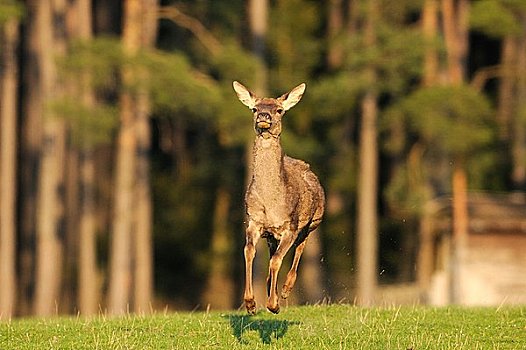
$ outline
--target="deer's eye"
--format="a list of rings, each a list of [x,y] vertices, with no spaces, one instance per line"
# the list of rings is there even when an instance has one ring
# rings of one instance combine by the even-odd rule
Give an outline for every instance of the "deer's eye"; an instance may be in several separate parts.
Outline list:
[[[256,113],[257,111],[257,107],[256,109],[255,107],[251,109],[253,113]]]
[[[278,107],[277,112],[278,114],[282,114],[283,113],[283,109],[279,108]]]

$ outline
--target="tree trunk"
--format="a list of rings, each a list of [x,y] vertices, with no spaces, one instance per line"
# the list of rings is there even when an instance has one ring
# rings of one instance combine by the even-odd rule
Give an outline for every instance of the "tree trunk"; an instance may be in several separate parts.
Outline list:
[[[449,83],[453,85],[458,85],[463,83],[465,78],[466,62],[466,58],[468,46],[468,28],[469,4],[469,0],[442,0],[442,16],[445,42],[448,65],[448,73]]]
[[[143,313],[148,312],[152,309],[153,297],[153,253],[152,230],[152,210],[150,180],[150,148],[151,144],[150,115],[150,102],[147,92],[140,90],[137,97],[137,119],[136,123],[137,143],[137,168],[135,202],[135,237],[134,294],[134,311]],[[154,47],[157,33],[157,14],[158,0],[144,0],[142,4],[141,37],[141,48],[149,48]]]
[[[36,316],[48,316],[58,311],[60,292],[62,268],[62,245],[60,221],[63,219],[64,201],[62,191],[64,184],[63,164],[65,163],[65,126],[62,120],[49,116],[44,119],[42,152],[39,176],[39,186],[37,200],[37,242],[36,285],[34,306]],[[61,1],[50,2],[45,0],[40,2],[37,16],[41,45],[42,91],[45,103],[57,98],[60,90],[55,64],[56,57],[65,53],[65,37],[61,29],[53,26],[54,16],[65,16],[65,3]],[[57,35],[53,32],[57,29]],[[47,112],[44,105],[44,112]]]
[[[35,314],[39,316],[48,316],[54,314],[58,309],[60,292],[62,264],[62,242],[59,230],[59,222],[63,212],[63,200],[59,189],[63,181],[62,166],[64,162],[64,147],[65,131],[63,122],[55,120],[47,121],[44,130],[44,138],[45,142],[41,164],[38,201],[37,234],[37,257],[35,307]]]
[[[112,231],[111,242],[108,301],[108,310],[110,314],[124,314],[129,311],[131,280],[131,236],[133,220],[133,188],[134,184],[136,139],[135,130],[135,115],[133,105],[133,98],[129,92],[122,92],[120,98],[120,127],[118,132],[117,141],[114,193],[114,212],[112,222]],[[127,12],[133,11],[132,1],[126,1]]]
[[[453,195],[453,239],[452,262],[451,266],[452,270],[452,282],[451,286],[453,303],[460,303],[464,302],[463,292],[461,288],[463,277],[462,267],[465,259],[465,254],[468,237],[468,229],[469,221],[467,195],[467,176],[463,165],[460,161],[454,166],[452,183]]]
[[[329,69],[333,70],[341,67],[343,60],[343,46],[339,40],[342,34],[343,20],[342,0],[330,0],[328,3],[328,18],[327,29],[328,43],[327,62]]]
[[[462,162],[458,161],[453,172],[453,179],[452,183],[453,191],[453,227],[455,240],[465,243],[467,238],[468,228],[468,217],[467,206],[463,204],[467,203],[467,179]]]
[[[8,319],[14,314],[16,298],[16,197],[17,183],[16,179],[17,159],[17,84],[18,72],[17,53],[19,24],[17,19],[9,19],[2,28],[2,69],[0,79],[0,91],[1,95],[0,106],[0,286],[0,318]]]
[[[134,311],[143,313],[150,312],[152,305],[153,283],[153,254],[152,231],[152,214],[150,180],[150,161],[149,157],[150,143],[149,104],[148,97],[144,92],[138,96],[137,130],[137,170],[135,194],[135,244],[134,275],[135,279],[134,284]]]
[[[350,37],[351,36],[356,34],[358,30],[359,20],[361,13],[361,4],[360,0],[349,0],[348,3],[348,8],[347,12],[348,14],[347,19],[348,17],[347,24],[347,33]]]
[[[422,83],[425,88],[436,84],[438,77],[438,70],[439,64],[438,55],[435,42],[437,40],[438,30],[438,8],[437,0],[425,0],[422,16],[422,31],[426,42],[426,46],[424,56],[424,69]]]
[[[98,310],[99,296],[99,281],[97,265],[96,248],[96,228],[95,205],[94,191],[95,181],[95,164],[91,149],[86,149],[81,151],[79,163],[80,171],[80,187],[81,197],[79,221],[79,256],[78,267],[79,265],[78,296],[79,310],[82,315],[88,316],[96,314]]]
[[[78,255],[77,294],[78,311],[86,317],[97,313],[99,305],[99,298],[100,280],[97,267],[96,246],[95,186],[96,170],[93,152],[93,146],[88,140],[82,144],[72,146],[71,152],[76,155],[76,166],[78,170],[75,175],[77,197],[70,200],[77,206],[75,225],[79,235],[75,234],[75,254]],[[69,36],[77,40],[88,41],[92,38],[92,18],[91,14],[92,0],[72,0],[68,9],[67,24]],[[91,77],[89,71],[82,71],[78,80],[70,82],[75,95],[80,98],[80,103],[87,109],[94,107],[95,103],[94,93],[91,87]]]
[[[374,297],[377,281],[377,253],[378,249],[377,214],[377,194],[378,160],[377,137],[377,97],[374,92],[368,91],[362,102],[362,123],[360,132],[359,171],[358,177],[357,222],[357,302],[361,305],[370,305],[374,303]]]
[[[62,311],[65,313],[72,313],[76,311],[77,279],[77,260],[79,248],[79,218],[80,208],[79,203],[80,199],[79,186],[79,152],[77,147],[69,141],[65,156],[65,180],[64,189],[65,193],[63,246],[64,244],[64,257],[63,261],[64,265],[61,281],[63,287],[61,291],[61,299]],[[70,81],[64,84],[69,85]]]
[[[357,283],[356,300],[359,305],[370,305],[374,303],[374,297],[377,281],[378,224],[377,223],[378,169],[377,120],[378,116],[377,95],[374,85],[376,84],[376,73],[373,67],[368,67],[366,73],[370,88],[366,92],[361,104],[362,116],[360,135],[359,164],[357,210]],[[370,0],[367,6],[368,11],[365,26],[365,43],[369,48],[375,45],[376,41],[375,27],[377,23],[378,9],[378,4],[376,0]]]
[[[524,192],[526,189],[526,115],[526,19],[522,18],[522,24],[523,30],[519,43],[517,53],[517,80],[516,95],[515,99],[516,103],[516,112],[513,121],[513,127],[512,156],[513,162],[512,179],[514,190]]]
[[[433,252],[433,235],[432,210],[433,208],[431,203],[427,202],[424,206],[420,219],[419,228],[419,243],[417,261],[417,281],[421,291],[426,294],[424,294],[426,298],[423,303],[429,302],[428,292],[430,285],[433,272],[434,259]]]
[[[265,59],[266,51],[266,41],[268,22],[268,6],[269,8],[268,0],[249,0],[248,6],[249,6],[248,12],[252,41],[252,51],[256,57],[258,57],[263,65],[256,72],[254,92],[260,96],[264,95],[266,92],[268,81]]]
[[[514,72],[517,66],[516,58],[517,56],[517,41],[515,37],[511,36],[507,36],[502,40],[501,59],[501,64],[503,72],[499,80],[498,93],[497,113],[496,117],[499,128],[499,136],[503,139],[509,139],[512,116],[514,108],[514,96],[516,77]]]
[[[42,54],[40,34],[42,5],[45,3],[38,0],[27,0],[26,5],[26,34],[27,38],[23,50],[23,72],[22,95],[24,99],[21,116],[20,159],[20,217],[25,219],[19,221],[20,229],[19,251],[20,271],[18,282],[18,306],[20,315],[28,315],[33,313],[34,276],[35,262],[36,219],[37,188],[42,138],[43,92],[42,81]]]
[[[422,32],[426,41],[426,46],[424,56],[424,69],[422,81],[423,87],[430,87],[438,84],[439,66],[439,60],[435,42],[438,36],[438,4],[437,0],[425,0],[422,16]],[[430,284],[433,266],[433,244],[431,214],[432,216],[432,203],[426,202],[420,215],[419,232],[419,243],[417,261],[417,281],[422,291],[427,291]],[[422,150],[414,153],[415,158],[421,159],[424,156]],[[427,176],[424,180],[427,188],[432,189]],[[416,144],[414,150],[418,149]]]
[[[115,314],[122,314],[127,311],[131,300],[129,289],[133,286],[133,298],[135,310],[145,312],[150,310],[153,284],[152,269],[151,216],[151,197],[149,185],[149,162],[148,151],[150,146],[149,111],[149,102],[146,92],[142,90],[132,93],[129,89],[131,83],[136,81],[140,72],[132,71],[130,67],[124,67],[122,74],[124,89],[120,97],[120,116],[121,122],[117,144],[117,159],[115,183],[113,229],[111,253],[109,300],[109,312]],[[153,46],[155,38],[157,18],[156,13],[157,2],[152,0],[127,0],[124,5],[123,42],[126,54],[133,56],[142,48]],[[132,259],[131,251],[136,255]]]
[[[447,52],[448,76],[450,84],[456,86],[463,84],[465,80],[466,62],[466,58],[468,47],[468,28],[469,6],[468,0],[442,0],[442,15],[443,22],[445,43]],[[464,162],[461,157],[457,157],[452,177],[453,213],[453,243],[451,271],[452,293],[452,301],[456,303],[463,300],[462,292],[459,287],[462,276],[461,266],[463,262],[465,251],[465,246],[467,239],[469,218],[468,213],[467,190],[467,176]]]

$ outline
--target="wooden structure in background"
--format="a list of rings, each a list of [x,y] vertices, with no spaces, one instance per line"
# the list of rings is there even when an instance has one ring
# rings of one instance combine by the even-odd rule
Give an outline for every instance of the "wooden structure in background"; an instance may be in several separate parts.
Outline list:
[[[469,215],[467,236],[463,247],[456,247],[453,237],[452,212],[451,198],[436,199],[430,203],[422,225],[420,250],[417,266],[420,286],[424,294],[423,303],[435,305],[455,304],[464,305],[483,305],[526,304],[526,197],[522,194],[468,194],[468,211]]]

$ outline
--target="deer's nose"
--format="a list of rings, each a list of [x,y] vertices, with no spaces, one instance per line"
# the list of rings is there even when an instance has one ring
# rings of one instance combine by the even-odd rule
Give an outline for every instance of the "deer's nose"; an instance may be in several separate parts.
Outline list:
[[[258,113],[256,119],[256,126],[261,129],[266,129],[270,128],[271,124],[271,118],[270,114],[265,112],[260,112],[262,113]]]
[[[262,113],[258,113],[257,116],[256,121],[259,122],[261,121],[270,122],[271,118],[270,114],[265,112],[260,112]]]

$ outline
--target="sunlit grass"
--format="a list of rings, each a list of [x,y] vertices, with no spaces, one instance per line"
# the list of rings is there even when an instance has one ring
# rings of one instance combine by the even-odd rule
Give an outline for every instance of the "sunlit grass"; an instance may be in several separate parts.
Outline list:
[[[113,318],[98,317],[93,319],[73,318],[30,319],[0,322],[0,349],[253,349],[416,349],[526,349],[526,307],[500,308],[431,308],[419,307],[363,308],[343,305],[284,308],[278,316],[263,311],[254,316],[249,316],[242,312],[179,313]]]

